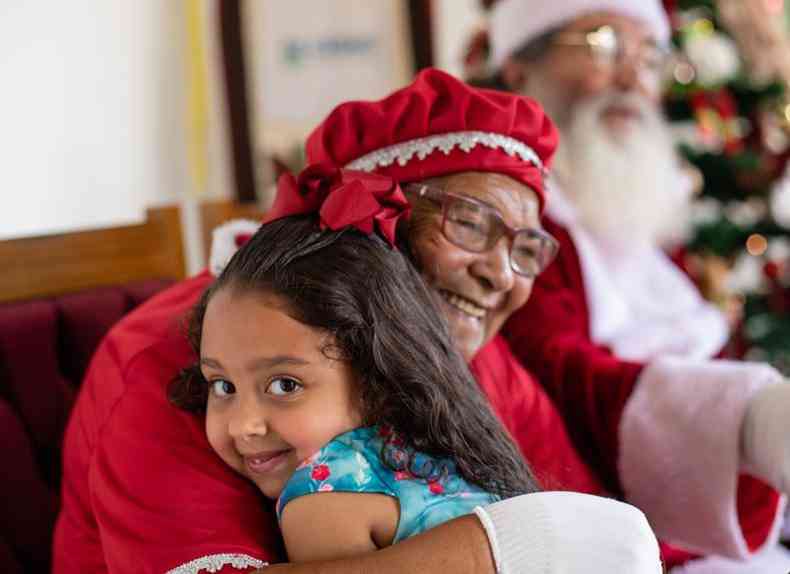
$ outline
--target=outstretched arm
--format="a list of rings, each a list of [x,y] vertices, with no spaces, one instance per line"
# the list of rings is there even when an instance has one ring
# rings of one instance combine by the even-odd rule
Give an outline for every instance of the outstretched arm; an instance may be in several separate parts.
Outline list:
[[[420,574],[426,572],[451,572],[459,574],[497,574],[485,532],[477,517],[469,515],[459,518],[379,551],[371,552],[351,558],[296,564],[278,564],[259,570],[256,574]]]
[[[440,572],[496,574],[497,570],[517,574],[528,574],[540,572],[606,572],[610,574],[657,574],[662,571],[657,542],[643,513],[630,505],[604,498],[569,492],[542,492],[523,495],[474,509],[477,516],[464,516],[379,551],[344,560],[277,566],[258,572],[262,574],[406,573]]]
[[[741,559],[771,541],[780,515],[778,494],[762,482],[739,473],[741,461],[739,450],[740,428],[749,399],[757,390],[779,376],[765,366],[736,362],[701,360],[671,356],[653,358],[647,366],[622,360],[609,349],[595,344],[589,334],[587,302],[579,259],[566,231],[547,222],[547,227],[563,244],[560,256],[538,279],[529,302],[513,316],[506,328],[508,339],[517,356],[547,390],[566,422],[576,445],[603,478],[607,487],[646,512],[660,537],[699,553],[713,553]]]

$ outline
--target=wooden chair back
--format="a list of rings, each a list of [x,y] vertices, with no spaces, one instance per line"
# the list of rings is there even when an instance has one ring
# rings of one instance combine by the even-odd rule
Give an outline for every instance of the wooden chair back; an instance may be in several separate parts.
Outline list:
[[[182,279],[185,275],[184,251],[178,207],[168,206],[148,210],[143,224],[0,241],[0,267],[3,271],[0,281],[0,302],[40,298],[102,286],[117,285],[150,279]]]

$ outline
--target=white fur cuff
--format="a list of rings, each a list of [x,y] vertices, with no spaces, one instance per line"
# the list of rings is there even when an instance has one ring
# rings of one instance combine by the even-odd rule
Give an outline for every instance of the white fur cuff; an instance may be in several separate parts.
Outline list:
[[[749,557],[750,553],[739,523],[737,509],[737,491],[740,466],[740,431],[749,400],[757,390],[782,378],[775,370],[765,365],[725,361],[699,361],[677,358],[663,358],[653,362],[644,370],[624,411],[620,429],[620,476],[627,500],[645,512],[659,538],[690,551],[742,559]],[[776,530],[782,516],[776,516]]]

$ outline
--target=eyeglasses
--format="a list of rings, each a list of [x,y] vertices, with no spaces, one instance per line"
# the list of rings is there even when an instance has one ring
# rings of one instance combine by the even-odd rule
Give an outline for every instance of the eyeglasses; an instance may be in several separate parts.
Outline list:
[[[585,32],[559,32],[551,42],[556,45],[586,47],[596,63],[601,66],[614,68],[615,64],[620,64],[627,58],[634,58],[634,61],[642,70],[657,74],[663,72],[669,51],[652,41],[644,41],[638,44],[634,40],[629,41],[628,36],[609,25],[603,25],[593,30]]]
[[[510,241],[510,262],[512,270],[518,274],[527,277],[535,277],[551,263],[558,251],[559,245],[553,237],[544,231],[530,228],[514,229],[506,224],[496,209],[475,199],[454,194],[423,184],[406,185],[406,191],[427,199],[442,207],[442,218],[441,231],[445,238],[456,246],[471,252],[481,253],[492,249],[504,234]]]

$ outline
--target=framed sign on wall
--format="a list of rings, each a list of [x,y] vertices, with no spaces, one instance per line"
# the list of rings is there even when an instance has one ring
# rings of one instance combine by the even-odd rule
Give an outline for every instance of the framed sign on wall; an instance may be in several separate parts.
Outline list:
[[[225,88],[237,199],[244,202],[258,200],[264,208],[271,197],[271,188],[277,171],[298,169],[303,161],[302,152],[305,137],[336,104],[351,99],[376,99],[409,82],[415,71],[434,64],[433,15],[435,0],[223,0],[216,4],[220,14],[223,65],[225,70]]]
[[[301,152],[306,136],[338,103],[354,99],[376,99],[407,83],[414,73],[412,38],[410,30],[409,3],[404,0],[269,0],[248,2],[243,13],[250,106],[251,137],[259,195],[264,195],[273,178],[271,159],[292,169],[298,168],[302,161]]]
[[[403,0],[252,0],[243,5],[243,16],[252,144],[260,195],[272,180],[270,159],[275,158],[293,168],[298,166],[304,139],[325,115],[341,102],[353,99],[377,99],[409,82],[415,70],[410,2]]]

